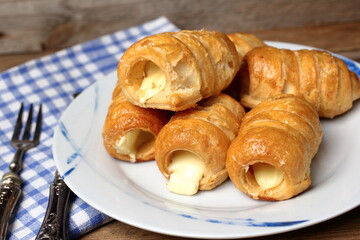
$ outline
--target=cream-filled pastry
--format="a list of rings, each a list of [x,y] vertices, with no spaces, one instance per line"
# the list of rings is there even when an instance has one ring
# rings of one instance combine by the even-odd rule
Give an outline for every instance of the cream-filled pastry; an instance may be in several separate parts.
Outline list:
[[[131,162],[135,162],[137,153],[148,146],[154,144],[155,138],[155,137],[152,133],[145,130],[139,129],[133,129],[126,132],[125,135],[121,136],[118,141],[115,142],[115,147],[116,151],[120,154],[129,156]]]
[[[260,162],[255,164],[251,165],[251,169],[257,183],[260,187],[261,188],[265,190],[273,188],[279,185],[282,181],[284,177],[282,171],[279,169],[273,166],[266,163],[265,163]]]
[[[102,136],[104,145],[108,153],[112,156],[120,160],[135,162],[154,160],[154,148],[155,140],[160,130],[167,122],[170,118],[170,113],[165,111],[152,109],[146,109],[133,105],[126,100],[122,92],[119,84],[118,83],[113,92],[112,98],[104,124]]]
[[[181,151],[176,151],[172,154],[172,158],[169,167],[170,177],[167,186],[168,190],[175,193],[179,194],[188,195],[192,195],[198,192],[200,181],[204,173],[205,166],[203,160],[198,156],[188,151],[180,150]]]
[[[164,90],[166,82],[166,78],[165,75],[160,68],[155,65],[154,63],[150,62],[148,62],[145,67],[145,71],[144,73],[145,75],[139,90],[139,99],[140,103],[145,103],[148,99],[152,97],[158,93]]]
[[[232,143],[228,150],[226,164],[229,176],[235,187],[251,197],[255,199],[259,199],[273,201],[289,199],[306,190],[311,183],[310,169],[311,161],[317,152],[321,142],[322,136],[322,132],[319,118],[317,113],[312,106],[305,100],[297,96],[285,94],[263,101],[245,115],[242,121],[238,135]]]
[[[224,93],[216,97],[212,97],[200,102],[197,107],[176,113],[166,125],[161,130],[155,142],[155,157],[158,168],[168,180],[167,188],[171,191],[179,194],[192,195],[198,192],[198,190],[209,190],[214,188],[226,180],[228,176],[225,165],[226,156],[226,152],[232,140],[236,137],[240,124],[242,118],[245,112],[241,105],[234,99]]]
[[[238,55],[234,44],[227,36],[219,32],[202,30],[184,31],[162,33],[153,35],[142,39],[134,44],[126,50],[121,59],[118,66],[118,78],[126,98],[133,104],[141,107],[177,111],[184,110],[195,106],[197,102],[208,97],[217,95],[230,84],[240,66]]]
[[[311,50],[302,50],[294,51],[266,46],[256,48],[247,53],[244,59],[244,63],[239,71],[240,79],[240,85],[239,90],[242,105],[251,109],[264,100],[284,93],[302,96],[306,100],[314,107],[320,117],[332,118],[345,112],[352,108],[352,102],[360,98],[360,82],[358,76],[353,72],[349,70],[345,62],[325,51]]]

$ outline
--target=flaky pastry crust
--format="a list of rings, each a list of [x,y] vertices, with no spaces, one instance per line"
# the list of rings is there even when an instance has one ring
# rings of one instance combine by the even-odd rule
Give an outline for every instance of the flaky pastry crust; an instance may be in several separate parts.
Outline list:
[[[246,33],[235,32],[235,33],[226,34],[229,38],[234,44],[238,53],[240,60],[240,62],[242,62],[242,58],[251,50],[257,47],[267,46],[266,45],[263,40],[252,34]]]
[[[178,150],[183,150],[191,152],[202,158],[205,164],[205,170],[199,186],[199,190],[209,190],[214,188],[227,179],[228,175],[225,166],[226,152],[232,140],[236,137],[240,124],[242,118],[245,112],[241,105],[235,100],[229,96],[221,93],[219,96],[210,98],[199,103],[196,108],[177,113],[172,117],[168,124],[163,127],[158,136],[155,143],[155,156],[156,162],[160,170],[167,179],[171,174],[168,169],[171,162],[173,153]]]
[[[208,97],[217,95],[230,84],[240,66],[239,59],[234,45],[228,37],[224,34],[216,31],[196,30],[190,31],[185,29],[184,31],[163,33],[158,34],[147,37],[137,42],[127,49],[122,57],[118,66],[118,77],[126,98],[132,103],[141,107],[180,111],[195,106],[197,102]],[[145,67],[148,62],[154,63],[162,72],[166,78],[165,88],[148,99],[144,102],[142,101],[138,91],[145,76]]]
[[[311,182],[310,173],[310,167],[311,161],[317,152],[321,142],[322,136],[322,132],[318,115],[311,105],[306,101],[299,97],[291,95],[280,95],[275,98],[266,100],[258,105],[246,114],[242,121],[238,136],[229,147],[226,164],[229,176],[236,188],[237,188],[252,198],[273,201],[283,200],[288,199],[306,190],[309,186]],[[269,189],[265,189],[258,185],[253,174],[252,166],[258,163],[263,163],[268,164],[280,170],[283,174],[283,181],[278,185]]]
[[[344,61],[336,57],[325,51],[311,50],[303,50],[293,51],[285,49],[279,49],[267,46],[253,49],[246,56],[240,71],[241,78],[240,91],[241,103],[248,108],[252,108],[264,100],[282,93],[286,93],[299,95],[312,104],[317,111],[320,117],[332,118],[345,112],[351,109],[353,101],[360,98],[360,84],[358,76],[354,73],[349,71]]]
[[[104,145],[108,153],[114,158],[125,161],[133,161],[130,156],[119,153],[116,149],[116,142],[129,131],[139,129],[151,133],[156,138],[161,128],[167,123],[170,118],[170,113],[166,111],[151,109],[147,109],[136,106],[127,101],[122,92],[121,87],[118,83],[113,92],[111,102],[109,106],[107,115],[104,123],[102,135]],[[155,139],[152,144],[150,143],[147,148],[145,148],[138,152],[136,156],[136,161],[138,162],[154,160],[154,154],[155,150],[154,143]]]
[[[257,47],[267,46],[266,45],[261,39],[256,36],[252,34],[235,32],[235,33],[226,34],[229,38],[234,44],[236,48],[241,66],[243,59],[248,52]],[[239,93],[240,83],[240,76],[239,71],[231,83],[223,92],[231,96],[239,101],[240,99]]]

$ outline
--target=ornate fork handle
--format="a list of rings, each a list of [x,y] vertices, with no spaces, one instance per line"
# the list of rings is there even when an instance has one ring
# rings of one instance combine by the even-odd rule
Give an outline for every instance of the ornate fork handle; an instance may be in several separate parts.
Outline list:
[[[15,154],[11,163],[9,166],[10,171],[4,174],[1,180],[0,193],[0,239],[6,239],[7,230],[9,223],[11,217],[16,205],[20,198],[22,190],[21,189],[22,181],[17,173],[21,169],[21,165],[22,158],[25,152],[25,149],[18,149]]]
[[[50,187],[49,201],[47,209],[44,220],[37,236],[35,240],[64,240],[68,239],[68,234],[66,222],[66,215],[68,202],[71,191],[70,190],[65,183],[58,172],[56,170],[55,178]]]
[[[18,175],[14,172],[9,172],[4,174],[1,181],[0,194],[0,217],[1,215],[0,224],[0,233],[1,239],[5,239],[10,218],[15,207],[20,197],[21,193],[21,184],[22,182]]]
[[[46,212],[41,226],[35,240],[68,240],[68,233],[66,221],[68,204],[71,191],[63,180],[57,170],[55,173],[55,177],[50,187],[49,200]],[[76,98],[81,92],[73,93],[73,97]]]

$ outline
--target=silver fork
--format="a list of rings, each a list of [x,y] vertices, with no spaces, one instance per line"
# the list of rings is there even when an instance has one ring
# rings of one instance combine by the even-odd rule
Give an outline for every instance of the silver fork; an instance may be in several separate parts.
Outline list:
[[[70,196],[72,192],[66,184],[57,170],[56,169],[54,180],[50,185],[48,206],[42,223],[38,233],[35,240],[50,240],[48,239],[57,240],[66,240],[69,238],[68,233],[68,225],[66,221],[69,202]],[[73,93],[73,97],[76,98],[81,92]]]
[[[40,105],[37,117],[35,130],[31,139],[31,130],[33,110],[33,106],[31,103],[25,126],[22,134],[22,117],[24,109],[24,104],[22,103],[19,111],[12,138],[11,139],[11,146],[17,150],[9,166],[10,171],[4,174],[1,181],[0,192],[0,239],[5,239],[6,237],[8,225],[12,214],[21,194],[21,187],[22,181],[19,176],[19,173],[22,169],[23,158],[26,151],[38,145],[40,138],[42,119],[42,106]]]

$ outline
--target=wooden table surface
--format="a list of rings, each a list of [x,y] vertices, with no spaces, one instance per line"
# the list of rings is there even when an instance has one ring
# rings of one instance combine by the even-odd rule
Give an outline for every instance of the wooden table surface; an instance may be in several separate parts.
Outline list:
[[[329,50],[360,62],[360,0],[354,0],[238,0],[182,0],[178,1],[164,0],[106,0],[100,1],[85,0],[0,0],[0,72],[32,59],[46,55],[81,42],[85,41],[150,20],[162,15],[166,17],[181,29],[199,29],[203,28],[225,32],[245,32],[252,33],[265,40],[271,40],[303,44]],[[360,206],[349,212],[327,221],[303,229],[256,239],[277,239],[281,240],[290,239],[360,239]],[[139,229],[117,221],[113,221],[81,237],[82,240],[99,239],[182,239],[182,238],[167,236]]]

